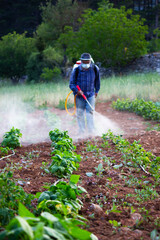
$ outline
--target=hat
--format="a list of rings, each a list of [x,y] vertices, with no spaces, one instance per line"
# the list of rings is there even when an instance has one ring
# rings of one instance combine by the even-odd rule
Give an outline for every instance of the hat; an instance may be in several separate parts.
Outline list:
[[[88,53],[83,53],[80,58],[80,60],[91,60],[91,55]]]

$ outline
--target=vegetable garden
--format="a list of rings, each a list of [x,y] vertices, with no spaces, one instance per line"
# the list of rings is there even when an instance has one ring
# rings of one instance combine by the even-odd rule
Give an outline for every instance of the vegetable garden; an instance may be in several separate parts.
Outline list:
[[[21,135],[18,129],[13,128],[4,135],[0,150],[1,155],[0,166],[1,170],[0,177],[0,186],[2,190],[0,194],[0,239],[100,239],[98,240],[115,239],[160,239],[160,190],[159,186],[160,180],[160,148],[159,144],[160,140],[159,128],[159,104],[140,100],[137,99],[133,101],[125,99],[112,102],[99,102],[96,106],[96,110],[119,124],[123,131],[123,135],[115,135],[110,131],[98,137],[84,139],[74,142],[67,132],[54,129],[48,133],[50,138],[48,142],[33,144],[26,146],[20,146],[19,142]],[[131,111],[126,113],[124,110]],[[3,157],[13,155],[6,158]]]

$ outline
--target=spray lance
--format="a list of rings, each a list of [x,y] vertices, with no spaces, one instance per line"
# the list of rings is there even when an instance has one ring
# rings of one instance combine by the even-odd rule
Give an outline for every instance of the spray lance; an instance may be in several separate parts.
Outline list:
[[[81,95],[86,101],[90,107],[91,109],[91,113],[95,112],[94,111],[93,107],[91,105],[84,94],[83,92],[83,95]],[[81,91],[80,87],[78,85],[76,86],[79,92],[80,91]]]
[[[67,97],[65,101],[65,108],[68,114],[72,116],[73,115],[75,114],[76,110],[76,96],[78,95],[75,95],[74,100],[74,107],[75,105],[74,112],[72,113],[70,113],[67,108],[67,103],[69,95],[74,91],[71,91],[67,96]],[[85,100],[90,107],[91,109],[91,111],[89,112],[93,113],[94,111],[93,107],[91,105],[84,94],[82,95],[81,95]],[[78,85],[76,86],[79,92],[80,91],[81,91],[80,87]]]

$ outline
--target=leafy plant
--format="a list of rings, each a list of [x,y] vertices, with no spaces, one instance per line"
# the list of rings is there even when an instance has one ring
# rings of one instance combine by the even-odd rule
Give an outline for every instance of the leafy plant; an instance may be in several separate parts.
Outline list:
[[[8,154],[9,150],[10,150],[9,147],[0,147],[0,156],[2,157]]]
[[[54,80],[55,79],[56,79],[60,76],[61,72],[61,71],[58,67],[54,67],[54,69],[51,69],[47,67],[46,66],[43,70],[43,72],[40,77],[46,81],[46,82],[50,82]]]
[[[19,240],[24,239],[28,239],[32,240],[36,239],[43,240],[49,240],[53,239],[62,240],[66,240],[70,239],[75,240],[98,240],[96,236],[87,231],[80,228],[79,226],[81,225],[85,225],[85,223],[80,220],[76,220],[72,218],[64,218],[59,215],[60,216],[55,216],[47,212],[43,212],[39,217],[36,217],[21,204],[19,204],[19,215],[21,216],[16,216],[9,224],[4,231],[0,233],[0,238],[1,240],[12,239]]]
[[[104,170],[103,165],[101,162],[98,166],[99,167],[95,167],[96,172],[97,170],[97,175],[100,176],[101,176]]]
[[[0,225],[3,226],[7,224],[18,212],[18,202],[20,201],[25,204],[25,205],[31,209],[32,209],[31,202],[34,198],[34,196],[30,194],[25,193],[22,187],[18,186],[16,182],[12,179],[13,175],[12,172],[8,171],[10,172],[0,173],[0,190],[1,188],[0,195]]]
[[[109,220],[109,223],[115,228],[120,227],[121,226],[121,222],[117,222],[116,220]]]
[[[132,9],[126,10],[123,6],[121,9],[117,9],[110,6],[109,7],[106,1],[99,7],[98,11],[96,11],[89,9],[82,15],[81,20],[81,26],[77,32],[70,27],[66,27],[66,33],[62,34],[61,35],[59,40],[61,44],[65,44],[67,47],[67,52],[70,57],[79,57],[81,53],[86,51],[86,48],[90,52],[92,52],[93,58],[97,61],[101,62],[103,66],[120,66],[125,65],[129,62],[147,52],[147,43],[145,39],[145,35],[147,32],[147,28],[144,24],[144,19],[140,19],[140,16],[132,14]],[[121,40],[119,44],[119,39]]]
[[[68,183],[64,181],[60,181],[55,185],[51,185],[49,189],[41,194],[38,200],[38,208],[42,211],[47,211],[54,214],[59,213],[62,215],[69,216],[76,216],[78,215],[78,211],[81,209],[82,203],[77,197],[79,195],[84,192],[87,193],[85,189],[77,185],[79,177],[78,175],[71,175],[69,183]]]
[[[78,162],[82,161],[81,160],[80,156],[72,153],[74,152],[63,151],[65,152],[55,151],[58,153],[54,155],[56,156],[52,156],[52,160],[53,160],[51,164],[48,169],[53,174],[61,178],[65,176],[70,175],[72,174],[73,170],[77,170],[78,166],[79,168],[79,164]]]
[[[3,140],[1,144],[3,146],[15,149],[17,147],[21,146],[20,141],[19,143],[19,138],[22,137],[22,134],[21,134],[19,129],[12,127],[12,129],[8,132],[5,133],[3,137]]]
[[[113,108],[123,111],[135,112],[136,114],[144,117],[144,119],[153,120],[160,120],[160,107],[158,104],[151,101],[145,101],[142,99],[136,99],[132,100],[128,99],[118,99],[117,101],[112,103]]]

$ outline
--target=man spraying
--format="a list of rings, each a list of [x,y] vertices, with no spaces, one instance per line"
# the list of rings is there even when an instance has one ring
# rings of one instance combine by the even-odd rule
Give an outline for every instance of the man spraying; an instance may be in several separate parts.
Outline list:
[[[70,78],[70,82],[69,86],[75,96],[77,93],[76,101],[77,115],[77,119],[79,127],[79,134],[85,134],[86,130],[85,123],[85,114],[86,112],[86,116],[87,124],[88,134],[94,134],[95,127],[94,124],[93,113],[92,109],[95,109],[95,99],[100,89],[100,81],[99,68],[91,62],[92,58],[90,54],[88,53],[83,53],[81,56],[80,61],[81,59],[81,64],[75,68],[73,70]],[[85,95],[87,99],[87,101],[81,96]],[[87,102],[88,100],[89,104]],[[78,88],[76,87],[79,86]]]

